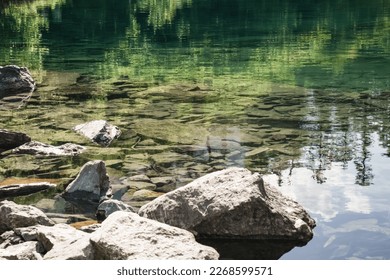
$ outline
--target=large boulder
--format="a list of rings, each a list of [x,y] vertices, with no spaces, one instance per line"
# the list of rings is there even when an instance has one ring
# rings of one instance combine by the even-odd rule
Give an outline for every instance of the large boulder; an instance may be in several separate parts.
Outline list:
[[[116,126],[111,125],[107,121],[103,120],[95,120],[90,122],[84,123],[73,127],[73,130],[83,135],[91,140],[96,143],[102,146],[109,146],[113,140],[119,137],[121,133],[120,129]]]
[[[140,216],[156,220],[174,226],[189,230],[196,233],[200,237],[242,239],[274,239],[295,240],[306,244],[313,236],[312,230],[315,226],[315,222],[299,204],[291,199],[284,196],[275,188],[264,183],[260,175],[243,168],[230,168],[212,173],[202,177],[185,186],[163,195],[142,207],[139,211]]]
[[[31,75],[29,71],[26,67],[21,67],[14,65],[3,66],[5,67],[0,66],[0,97],[10,95],[10,94],[28,92],[34,91],[36,84]]]
[[[19,205],[11,201],[4,200],[0,202],[0,235],[6,231],[21,227],[27,227],[35,225],[40,225],[53,226],[54,222],[47,217],[42,211],[34,207],[26,205]]]
[[[10,131],[2,129],[0,129],[0,153],[5,150],[7,150],[12,149],[31,141],[31,138],[27,135],[23,133]]]
[[[213,248],[202,245],[196,242],[194,236],[190,232],[151,220],[140,217],[137,214],[129,212],[117,211],[109,216],[102,224],[102,227],[95,232],[91,234],[91,241],[95,251],[95,259],[113,259],[117,260],[134,259],[218,259],[219,255]]]
[[[71,143],[67,143],[59,146],[55,146],[35,141],[31,141],[20,146],[13,150],[14,153],[23,154],[28,154],[48,156],[72,156],[77,155],[83,152],[85,148],[79,145]]]
[[[63,196],[66,198],[70,198],[75,200],[90,201],[88,202],[98,203],[101,198],[111,194],[109,178],[106,171],[106,167],[104,162],[100,160],[92,161],[86,163],[81,169],[75,180],[70,183],[65,190]]]

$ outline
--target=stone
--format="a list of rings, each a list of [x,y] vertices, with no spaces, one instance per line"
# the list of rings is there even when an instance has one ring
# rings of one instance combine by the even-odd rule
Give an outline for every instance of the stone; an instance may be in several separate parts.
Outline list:
[[[53,226],[54,222],[47,217],[42,211],[34,207],[26,205],[19,205],[11,201],[4,200],[0,202],[0,235],[6,231],[21,227],[26,227],[36,225],[40,225]]]
[[[23,228],[18,228],[14,230],[17,234],[27,241],[38,241],[43,246],[44,252],[48,252],[54,247],[63,243],[69,243],[74,242],[88,235],[88,234],[82,231],[76,229],[69,225],[65,224],[57,224],[51,227],[39,225]]]
[[[90,238],[88,234],[80,238],[63,242],[56,244],[49,252],[44,255],[44,260],[94,260],[94,250],[90,242]]]
[[[137,212],[134,208],[126,204],[121,201],[114,199],[107,199],[109,200],[105,200],[98,206],[96,214],[97,220],[100,222],[106,219],[108,216],[117,211],[133,212]]]
[[[170,259],[218,259],[219,255],[213,248],[202,245],[196,242],[194,236],[190,232],[138,216],[137,214],[129,212],[117,211],[109,216],[102,224],[101,228],[95,232],[91,234],[91,242],[95,251],[95,258],[108,260],[153,259],[161,259],[165,260]]]
[[[136,175],[126,178],[122,179],[121,182],[124,185],[128,187],[134,188],[140,190],[140,189],[155,190],[156,188],[156,186],[147,175],[143,174],[139,174],[141,175]]]
[[[131,198],[131,200],[139,201],[152,200],[164,194],[161,192],[157,192],[150,190],[145,189],[141,189],[134,192]]]
[[[187,185],[161,196],[141,207],[139,211],[140,216],[192,231],[202,237],[240,239],[245,238],[266,240],[267,239],[276,239],[293,240],[302,243],[308,242],[313,236],[312,230],[315,226],[315,222],[298,203],[282,195],[276,188],[264,183],[260,175],[243,168],[234,167],[211,173],[193,181]]]
[[[5,96],[16,93],[31,92],[35,90],[36,84],[31,75],[29,71],[26,67],[21,67],[14,65],[8,65],[6,66],[0,66],[0,97]]]
[[[30,242],[26,242],[19,244],[10,246],[5,249],[0,249],[0,259],[13,260],[42,260],[42,257],[39,252],[40,250],[40,246],[38,242],[34,241],[28,241]]]
[[[19,196],[32,194],[38,192],[52,188],[55,188],[56,186],[57,185],[45,182],[44,182],[39,183],[19,184],[0,186],[0,199],[2,198]]]
[[[84,226],[79,229],[82,231],[88,233],[92,233],[99,229],[101,226],[101,224],[92,224],[90,225]]]
[[[90,122],[84,123],[73,127],[73,130],[80,134],[81,134],[88,138],[94,142],[102,146],[109,146],[113,140],[118,138],[120,136],[121,132],[119,128],[110,124],[104,120],[95,120]]]
[[[24,242],[24,240],[13,231],[11,230],[5,232],[1,235],[0,236],[0,249],[4,249],[8,247],[9,246],[19,244]]]
[[[13,149],[26,143],[31,141],[31,138],[27,135],[23,133],[10,131],[2,129],[0,129],[0,153],[5,150]]]
[[[66,188],[64,194],[63,193],[64,198],[73,198],[79,200],[85,200],[97,203],[99,202],[101,198],[111,194],[109,178],[107,174],[106,167],[104,162],[100,160],[95,161],[91,161],[86,163],[81,169],[75,180],[70,183]]]
[[[41,155],[46,156],[72,156],[77,155],[83,152],[85,148],[77,144],[67,143],[59,146],[55,146],[35,141],[31,141],[13,150],[14,153],[23,154]]]

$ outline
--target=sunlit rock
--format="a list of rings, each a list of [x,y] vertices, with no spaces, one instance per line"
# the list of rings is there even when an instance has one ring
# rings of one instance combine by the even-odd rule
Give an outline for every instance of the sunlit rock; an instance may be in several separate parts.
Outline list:
[[[30,242],[26,242],[10,246],[5,249],[0,249],[0,259],[15,260],[42,260],[42,257],[40,253],[39,254],[40,249],[41,251],[39,242],[33,241],[28,241]]]
[[[121,201],[114,199],[107,199],[109,200],[105,200],[101,203],[99,205],[97,209],[96,216],[98,221],[101,221],[105,220],[108,216],[117,211],[133,212],[137,212],[134,208],[126,204]]]
[[[70,183],[65,190],[63,196],[66,198],[71,198],[77,200],[81,200],[93,202],[97,203],[101,198],[111,194],[110,184],[108,175],[106,169],[105,162],[98,160],[92,161],[86,163],[81,169],[75,180]]]
[[[190,232],[151,220],[140,217],[136,213],[118,211],[109,216],[102,224],[102,227],[91,235],[91,241],[95,251],[95,259],[102,259],[165,259],[218,259],[218,254],[213,248],[202,245],[196,242],[194,236]]]
[[[57,187],[55,186],[57,185],[46,182],[41,182],[37,183],[21,184],[16,184],[0,186],[0,198],[13,197],[18,196],[27,195],[45,190]]]
[[[103,120],[95,120],[90,122],[84,123],[73,127],[73,130],[83,135],[91,140],[96,143],[102,146],[109,146],[113,140],[119,137],[121,133],[120,129],[116,126],[111,125],[107,121]]]
[[[0,202],[0,233],[17,228],[22,227],[26,227],[36,225],[42,225],[53,226],[54,222],[47,217],[42,211],[34,207],[26,205],[19,205],[11,201],[4,200]]]
[[[185,186],[168,193],[141,207],[139,214],[145,217],[195,232],[203,237],[240,239],[244,238],[257,239],[275,239],[294,240],[304,243],[312,239],[315,222],[298,203],[284,196],[274,188],[264,183],[260,175],[243,168],[230,168],[212,173],[202,177]]]

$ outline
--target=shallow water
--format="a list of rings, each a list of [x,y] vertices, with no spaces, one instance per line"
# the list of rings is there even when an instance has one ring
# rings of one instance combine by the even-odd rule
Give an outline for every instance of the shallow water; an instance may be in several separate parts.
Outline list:
[[[39,0],[29,4],[11,5],[0,10],[0,65],[15,64],[28,66],[38,82],[38,90],[22,104],[14,98],[0,99],[1,128],[26,132],[35,140],[56,145],[72,142],[89,147],[86,153],[72,158],[43,158],[20,155],[9,155],[0,159],[0,178],[22,177],[60,178],[65,183],[76,174],[83,163],[93,159],[105,159],[112,182],[118,189],[126,176],[146,173],[151,178],[169,177],[171,183],[156,191],[163,192],[183,185],[204,174],[230,166],[243,166],[262,173],[284,193],[299,201],[317,221],[314,238],[304,247],[291,249],[281,259],[390,259],[389,171],[390,21],[390,3],[384,0],[362,1],[323,1],[319,4],[308,1],[203,0],[125,1],[93,0]],[[122,136],[107,148],[97,147],[71,130],[72,126],[95,119],[105,119],[122,128]],[[43,204],[41,196],[19,199],[25,203]],[[123,197],[138,206],[146,202],[132,199],[131,193]],[[61,211],[78,212],[59,203]]]

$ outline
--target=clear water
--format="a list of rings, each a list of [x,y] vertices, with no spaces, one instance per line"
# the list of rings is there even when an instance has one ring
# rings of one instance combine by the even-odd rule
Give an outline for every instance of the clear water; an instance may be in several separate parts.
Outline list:
[[[390,63],[390,2],[386,0],[358,1],[314,1],[206,0],[38,0],[16,5],[4,5],[0,10],[0,65],[13,64],[28,66],[38,82],[38,89],[23,107],[0,99],[1,127],[26,132],[36,140],[51,144],[72,142],[88,146],[88,152],[78,157],[65,159],[10,155],[0,159],[0,178],[19,177],[45,177],[67,179],[75,175],[82,164],[91,159],[105,159],[112,182],[118,184],[123,176],[144,173],[151,177],[168,176],[175,178],[177,187],[206,173],[229,166],[243,166],[262,173],[284,193],[299,201],[317,221],[314,238],[304,247],[291,249],[281,259],[390,259],[389,131]],[[105,119],[119,126],[124,133],[110,148],[99,148],[71,131],[74,125],[95,119]],[[32,199],[35,204],[41,197]]]

